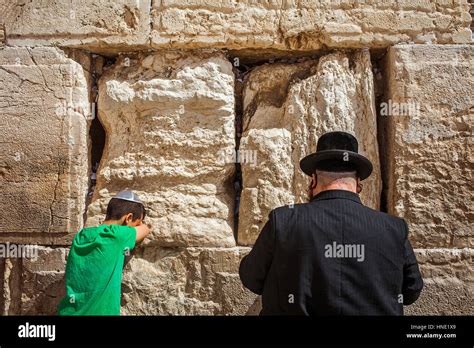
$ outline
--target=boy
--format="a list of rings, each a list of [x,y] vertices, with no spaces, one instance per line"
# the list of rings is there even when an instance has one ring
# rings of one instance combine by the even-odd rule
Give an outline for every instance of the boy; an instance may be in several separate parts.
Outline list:
[[[145,210],[144,206],[136,194],[130,191],[121,191],[109,202],[104,223],[100,226],[85,228],[78,232],[74,238],[68,257],[66,271],[66,295],[58,305],[58,315],[120,315],[120,306],[122,272],[125,256],[129,254],[136,244],[144,239],[150,232],[150,227],[144,224]]]

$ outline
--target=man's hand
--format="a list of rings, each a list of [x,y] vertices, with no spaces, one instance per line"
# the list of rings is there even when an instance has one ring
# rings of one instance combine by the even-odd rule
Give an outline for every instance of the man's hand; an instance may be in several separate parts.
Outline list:
[[[135,227],[136,229],[136,243],[138,243],[145,239],[151,231],[151,225],[149,224],[142,224],[140,225]]]

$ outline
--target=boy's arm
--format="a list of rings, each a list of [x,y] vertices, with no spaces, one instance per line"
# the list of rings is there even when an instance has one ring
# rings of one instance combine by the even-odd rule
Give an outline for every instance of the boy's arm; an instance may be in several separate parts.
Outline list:
[[[140,225],[135,227],[136,231],[136,243],[138,243],[145,239],[151,231],[151,225],[147,224],[142,224]]]

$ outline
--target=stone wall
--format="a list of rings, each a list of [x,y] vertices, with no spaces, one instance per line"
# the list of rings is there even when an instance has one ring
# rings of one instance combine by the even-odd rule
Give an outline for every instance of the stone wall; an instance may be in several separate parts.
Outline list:
[[[125,187],[137,191],[147,206],[154,233],[131,255],[124,270],[122,314],[250,315],[258,313],[261,299],[242,287],[238,275],[239,261],[250,249],[267,218],[269,211],[278,206],[306,201],[307,178],[299,171],[298,160],[315,148],[318,136],[329,130],[347,130],[359,138],[361,151],[374,162],[374,173],[365,184],[361,199],[366,205],[405,218],[425,282],[425,289],[417,303],[406,308],[406,314],[474,314],[474,266],[472,149],[474,51],[468,0],[330,1],[269,1],[139,0],[58,2],[39,0],[29,2],[0,0],[0,148],[4,154],[0,159],[1,209],[0,242],[37,245],[36,258],[0,254],[0,312],[4,314],[52,314],[64,291],[64,273],[70,241],[78,229],[102,222],[109,198]],[[102,125],[106,136],[103,150],[89,129]],[[96,183],[91,182],[93,153],[102,153]]]
[[[67,238],[66,232],[72,233],[82,226],[88,182],[88,138],[87,133],[90,111],[89,88],[85,71],[83,67],[65,55],[61,50],[51,47],[30,48],[26,47],[6,47],[0,51],[0,103],[2,120],[0,150],[3,156],[0,165],[2,185],[2,198],[0,207],[3,212],[0,227],[0,241],[52,243]]]
[[[471,39],[469,7],[467,0],[401,0],[397,1],[375,0],[297,1],[293,0],[246,0],[237,2],[230,0],[217,1],[209,0],[120,0],[116,1],[96,0],[85,0],[69,2],[52,2],[48,0],[38,0],[27,2],[5,0],[0,8],[5,15],[4,19],[8,42],[12,45],[44,46],[54,44],[100,50],[124,51],[141,49],[150,46],[157,49],[182,48],[202,48],[215,47],[239,50],[243,49],[316,50],[327,48],[338,48],[385,47],[401,42],[450,44],[455,43],[468,43]]]
[[[413,247],[417,248],[426,286],[419,301],[409,310],[427,310],[431,313],[448,314],[472,314],[474,293],[473,265],[474,225],[472,202],[474,187],[472,175],[473,163],[473,143],[472,127],[474,123],[473,93],[474,89],[474,45],[415,45],[400,45],[391,48],[387,56],[387,97],[395,104],[413,106],[407,115],[387,117],[383,120],[387,128],[385,145],[387,149],[386,176],[388,212],[406,219],[409,225]]]

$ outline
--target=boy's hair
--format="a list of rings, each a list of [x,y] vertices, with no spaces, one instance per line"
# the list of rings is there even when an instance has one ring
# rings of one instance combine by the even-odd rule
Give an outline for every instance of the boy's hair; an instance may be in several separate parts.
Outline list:
[[[116,198],[112,198],[109,202],[107,207],[106,216],[105,220],[118,220],[127,214],[132,213],[133,215],[132,219],[134,221],[141,218],[143,220],[145,217],[146,212],[143,204],[139,203]]]

